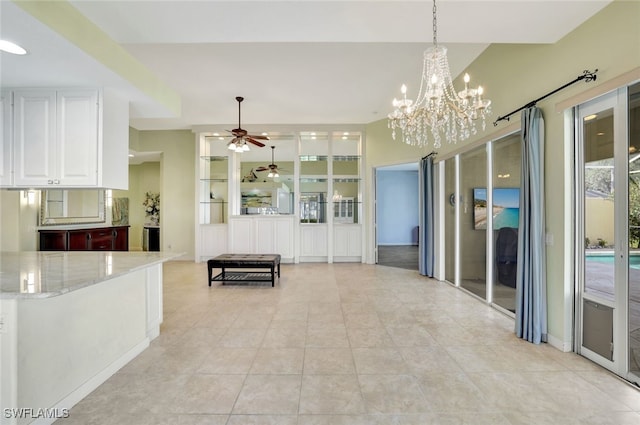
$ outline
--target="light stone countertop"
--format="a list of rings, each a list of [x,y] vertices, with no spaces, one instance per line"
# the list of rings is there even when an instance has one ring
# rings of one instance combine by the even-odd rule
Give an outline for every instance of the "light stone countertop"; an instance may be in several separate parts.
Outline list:
[[[58,296],[138,270],[179,257],[182,253],[156,252],[123,252],[101,251],[74,251],[70,252],[46,251],[30,251],[28,252],[0,252],[0,299],[31,298],[45,298]]]

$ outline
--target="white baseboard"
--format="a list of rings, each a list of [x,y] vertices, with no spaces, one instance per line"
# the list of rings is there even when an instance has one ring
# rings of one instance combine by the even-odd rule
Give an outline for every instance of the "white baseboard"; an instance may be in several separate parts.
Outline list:
[[[572,345],[570,341],[564,341],[558,338],[557,338],[550,334],[548,334],[547,337],[547,343],[554,347],[555,348],[563,352],[569,352],[573,351],[571,349]]]
[[[149,339],[146,338],[139,343],[101,371],[64,398],[49,410],[61,412],[65,409],[69,410],[112,376],[119,370],[132,360],[149,346]],[[54,423],[58,418],[38,418],[31,424],[40,425],[49,425]]]
[[[300,256],[299,259],[299,263],[327,263],[328,261],[328,257],[326,256]]]

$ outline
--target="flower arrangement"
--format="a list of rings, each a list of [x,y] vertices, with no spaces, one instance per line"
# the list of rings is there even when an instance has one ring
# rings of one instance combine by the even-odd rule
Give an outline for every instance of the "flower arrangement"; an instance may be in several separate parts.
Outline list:
[[[151,192],[146,192],[144,202],[142,203],[145,209],[146,217],[150,218],[154,223],[159,223],[160,201],[160,194]]]

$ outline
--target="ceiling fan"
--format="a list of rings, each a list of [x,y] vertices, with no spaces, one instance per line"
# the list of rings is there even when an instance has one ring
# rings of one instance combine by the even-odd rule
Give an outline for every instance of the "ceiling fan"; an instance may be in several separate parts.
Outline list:
[[[270,164],[266,166],[263,166],[255,168],[256,173],[257,172],[265,171],[269,171],[268,177],[272,178],[279,177],[279,172],[282,171],[286,171],[281,169],[279,171],[277,164],[274,163],[274,154],[275,146],[271,146],[272,152],[272,160]]]
[[[238,127],[231,130],[225,130],[232,134],[233,138],[228,144],[228,149],[237,152],[249,151],[250,150],[247,142],[251,143],[259,147],[264,147],[265,145],[258,140],[269,140],[268,136],[258,135],[250,135],[246,130],[241,128],[241,104],[244,98],[239,96],[235,98],[238,103]]]

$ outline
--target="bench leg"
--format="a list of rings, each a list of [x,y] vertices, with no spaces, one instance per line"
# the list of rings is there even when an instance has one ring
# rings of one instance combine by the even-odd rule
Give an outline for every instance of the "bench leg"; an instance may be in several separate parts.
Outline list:
[[[275,270],[273,266],[271,266],[270,269],[271,275],[271,279],[272,287],[276,286],[275,285]]]
[[[222,281],[222,285],[225,285],[225,269],[223,266],[221,269]]]
[[[208,265],[208,286],[211,287],[212,283],[212,269],[213,269],[211,265]]]
[[[280,262],[279,264],[278,262],[277,267],[278,278],[280,278]]]

